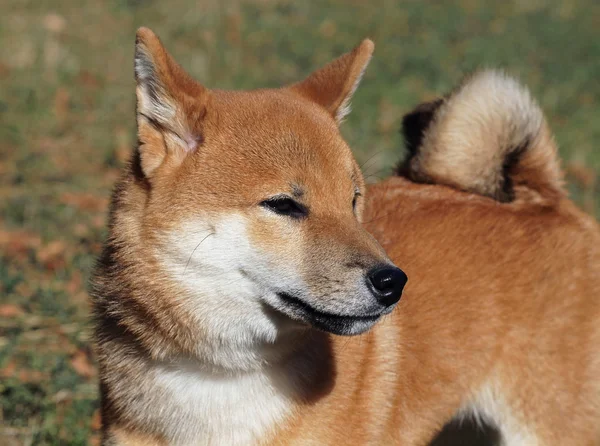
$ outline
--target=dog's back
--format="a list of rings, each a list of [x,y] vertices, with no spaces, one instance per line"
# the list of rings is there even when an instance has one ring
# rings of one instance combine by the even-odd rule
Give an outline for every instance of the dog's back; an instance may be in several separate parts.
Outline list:
[[[395,315],[402,329],[401,350],[404,360],[400,371],[412,385],[405,398],[422,404],[407,411],[409,419],[445,418],[444,407],[461,407],[461,415],[476,415],[499,426],[507,444],[596,444],[600,439],[600,300],[600,236],[597,223],[574,206],[564,193],[555,147],[541,112],[523,87],[501,73],[489,71],[476,74],[445,99],[422,105],[405,117],[403,130],[410,152],[407,160],[398,167],[399,176],[370,187],[367,225],[395,262],[403,266],[411,280]]]

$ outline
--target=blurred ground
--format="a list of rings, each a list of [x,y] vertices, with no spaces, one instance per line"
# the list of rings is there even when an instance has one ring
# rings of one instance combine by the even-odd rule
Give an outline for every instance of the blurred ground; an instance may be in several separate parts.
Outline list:
[[[376,54],[354,99],[354,111],[342,128],[371,181],[386,175],[404,151],[397,132],[402,114],[419,102],[448,91],[466,72],[480,66],[504,67],[529,85],[545,110],[560,146],[573,196],[587,211],[600,213],[597,174],[600,169],[600,152],[595,147],[600,138],[600,3],[593,0],[561,1],[527,0],[482,3],[472,0],[454,2],[329,0],[310,2],[279,0],[217,1],[154,0],[55,1],[1,0],[0,27],[0,444],[97,444],[99,424],[95,367],[90,353],[86,280],[102,241],[109,191],[135,140],[132,56],[135,29],[142,24],[153,28],[184,67],[210,87],[243,88],[278,85],[297,80],[369,36],[376,42]]]

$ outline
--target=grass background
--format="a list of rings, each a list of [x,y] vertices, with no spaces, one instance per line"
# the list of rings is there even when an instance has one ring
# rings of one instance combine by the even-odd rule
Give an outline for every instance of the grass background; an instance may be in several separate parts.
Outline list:
[[[521,78],[532,89],[546,113],[561,150],[572,196],[589,212],[600,214],[597,174],[600,169],[600,152],[595,147],[600,138],[600,4],[594,0],[563,1],[527,0],[496,2],[461,1],[335,0],[309,1],[275,0],[170,0],[41,1],[33,0],[1,0],[0,27],[0,445],[43,444],[97,444],[99,424],[96,373],[89,345],[87,277],[102,242],[109,191],[135,140],[132,55],[135,29],[143,24],[154,29],[181,65],[209,87],[240,88],[276,86],[299,79],[369,36],[376,42],[375,56],[354,99],[354,110],[342,128],[371,179],[385,176],[404,151],[397,131],[402,115],[418,103],[446,92],[467,72],[482,66],[502,67]]]

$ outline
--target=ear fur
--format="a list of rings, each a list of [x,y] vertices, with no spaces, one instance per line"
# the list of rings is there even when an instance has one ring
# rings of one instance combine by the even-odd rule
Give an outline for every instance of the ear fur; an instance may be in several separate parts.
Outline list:
[[[448,96],[433,102],[421,105],[403,118],[403,132],[409,153],[407,159],[397,168],[397,173],[419,182],[439,183],[493,198],[502,202],[510,202],[519,197],[536,197],[547,202],[554,202],[564,195],[562,174],[557,156],[557,149],[540,108],[532,98],[528,90],[514,79],[499,71],[485,70],[470,76]]]
[[[375,46],[371,40],[366,39],[352,51],[343,55],[327,65],[311,74],[304,80],[290,87],[294,91],[320,105],[328,111],[339,124],[350,111],[350,100],[355,91],[370,60]]]
[[[166,50],[156,35],[149,28],[140,28],[136,35],[135,58],[135,77],[136,81],[138,137],[141,163],[144,174],[149,177],[168,157],[176,162],[180,162],[188,152],[195,150],[202,140],[202,120],[204,116],[209,95],[209,91],[190,77],[174,60]]]

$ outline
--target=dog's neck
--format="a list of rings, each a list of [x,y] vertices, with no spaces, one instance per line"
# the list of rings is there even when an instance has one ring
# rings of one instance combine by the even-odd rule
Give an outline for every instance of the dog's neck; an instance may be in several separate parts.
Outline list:
[[[156,366],[153,372],[154,387],[163,389],[160,405],[160,411],[163,415],[160,420],[160,427],[170,444],[243,444],[252,443],[268,434],[294,410],[293,387],[284,374],[279,377],[275,367],[270,367],[268,371],[245,371],[232,374],[222,374],[199,369],[188,363],[181,363],[174,366]]]
[[[155,373],[156,384],[167,390],[172,407],[185,407],[187,413],[183,423],[168,423],[168,427],[180,430],[171,434],[177,444],[187,442],[196,443],[198,438],[211,437],[213,444],[244,444],[266,438],[285,419],[293,414],[298,405],[313,402],[328,394],[334,384],[335,372],[329,337],[321,333],[312,332],[297,340],[292,354],[287,355],[278,362],[266,363],[259,369],[208,373],[205,367],[199,369],[189,362],[167,367],[158,366]]]
[[[250,369],[224,369],[199,360],[177,359],[166,361],[155,361],[147,359],[144,366],[131,369],[127,388],[113,388],[111,392],[116,399],[127,404],[129,413],[135,418],[139,417],[140,425],[152,425],[157,430],[152,433],[162,436],[171,444],[249,444],[273,434],[286,418],[293,416],[299,406],[319,400],[331,391],[335,378],[335,367],[329,335],[312,330],[305,330],[301,336],[285,337],[269,348],[280,347],[285,354],[275,355]]]

